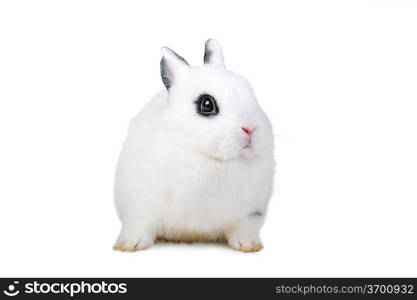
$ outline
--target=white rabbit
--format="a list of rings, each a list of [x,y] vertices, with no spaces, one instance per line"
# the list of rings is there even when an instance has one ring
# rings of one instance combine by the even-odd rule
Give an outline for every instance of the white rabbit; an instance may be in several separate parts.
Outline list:
[[[198,67],[190,66],[184,59],[169,48],[162,47],[161,76],[166,89],[158,93],[130,123],[127,137],[121,152],[116,172],[115,187],[115,200],[122,227],[114,249],[124,251],[136,251],[150,247],[157,238],[176,241],[226,241],[234,249],[246,252],[258,251],[263,249],[259,233],[263,224],[272,190],[272,183],[274,171],[272,126],[266,115],[260,107],[248,81],[241,76],[225,69],[221,47],[216,40],[210,39],[205,44],[204,66]]]

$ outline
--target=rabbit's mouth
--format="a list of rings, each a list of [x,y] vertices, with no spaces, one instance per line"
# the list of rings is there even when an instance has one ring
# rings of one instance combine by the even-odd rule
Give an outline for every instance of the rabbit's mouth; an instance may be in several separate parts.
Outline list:
[[[253,140],[252,136],[248,136],[246,143],[243,147],[243,149],[247,148],[251,148],[252,144],[253,144]]]
[[[246,143],[243,147],[244,149],[247,148],[252,148],[253,142],[253,138],[252,136],[248,136]]]
[[[255,150],[255,148],[252,142],[249,143],[249,142],[245,145],[244,145],[241,151],[242,152],[254,152]]]

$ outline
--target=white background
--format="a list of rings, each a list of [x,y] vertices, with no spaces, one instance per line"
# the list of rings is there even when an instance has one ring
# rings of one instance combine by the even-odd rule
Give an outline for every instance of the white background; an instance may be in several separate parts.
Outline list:
[[[0,276],[417,276],[417,158],[417,1],[411,1],[178,1],[1,1],[0,9]],[[261,104],[272,120],[275,129],[277,170],[276,191],[272,199],[268,218],[262,233],[265,249],[259,253],[247,254],[236,252],[223,245],[191,245],[159,244],[148,250],[131,254],[116,252],[111,249],[120,227],[112,201],[113,172],[129,119],[163,86],[159,74],[160,46],[169,45],[193,64],[202,64],[204,41],[212,36],[223,44],[227,67],[244,75],[252,82]]]

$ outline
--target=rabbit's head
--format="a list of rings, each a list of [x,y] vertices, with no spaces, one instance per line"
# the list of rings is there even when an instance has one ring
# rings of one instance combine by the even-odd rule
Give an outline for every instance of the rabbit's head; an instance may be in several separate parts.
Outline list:
[[[205,43],[204,66],[190,66],[186,60],[170,49],[165,47],[162,48],[161,73],[162,80],[168,92],[168,106],[163,114],[167,132],[174,142],[189,149],[215,159],[228,160],[240,157],[251,158],[261,155],[272,147],[272,131],[270,123],[267,117],[260,107],[250,84],[245,78],[225,68],[222,50],[220,45],[216,40],[210,39]]]

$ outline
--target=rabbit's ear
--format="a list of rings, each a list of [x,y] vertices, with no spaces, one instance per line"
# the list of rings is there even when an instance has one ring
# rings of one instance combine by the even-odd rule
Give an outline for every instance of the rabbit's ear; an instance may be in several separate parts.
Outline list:
[[[204,63],[207,64],[211,64],[224,67],[224,59],[222,49],[218,41],[217,41],[213,39],[208,39],[205,44]]]
[[[189,68],[189,65],[185,59],[169,48],[165,47],[161,47],[162,56],[163,56],[160,63],[160,67],[161,77],[164,84],[168,90],[179,75],[187,69]]]

